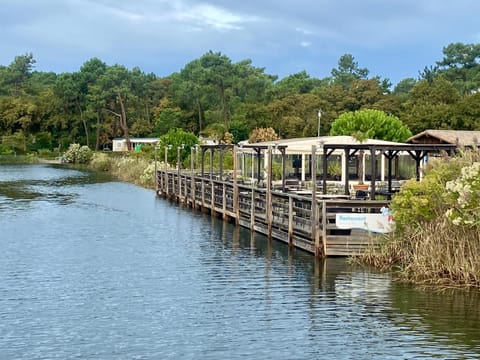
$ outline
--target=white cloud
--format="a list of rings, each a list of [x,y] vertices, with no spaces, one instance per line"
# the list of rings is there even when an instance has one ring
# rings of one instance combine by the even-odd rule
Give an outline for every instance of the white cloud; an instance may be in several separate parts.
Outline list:
[[[258,21],[259,19],[253,16],[248,16],[234,13],[219,7],[208,4],[201,4],[190,6],[180,3],[179,7],[174,15],[178,20],[196,25],[197,26],[203,26],[205,25],[220,30],[242,30],[245,23]]]
[[[300,46],[305,47],[309,47],[313,44],[311,42],[307,41],[302,41],[300,44]]]

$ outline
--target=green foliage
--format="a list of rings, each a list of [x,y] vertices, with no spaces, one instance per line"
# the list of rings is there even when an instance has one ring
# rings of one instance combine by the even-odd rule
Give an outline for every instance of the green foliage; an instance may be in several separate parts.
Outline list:
[[[457,177],[465,163],[461,158],[450,158],[432,159],[426,174],[420,183],[414,179],[408,181],[403,185],[401,190],[393,199],[391,204],[394,214],[396,228],[400,231],[406,228],[421,228],[426,222],[434,220],[439,217],[443,217],[450,205],[445,200],[445,191],[447,183],[457,178]]]
[[[390,115],[378,110],[367,109],[353,112],[348,112],[341,115],[332,125],[330,133],[333,136],[344,135],[355,136],[363,140],[367,138],[398,142],[403,142],[412,135],[410,131],[397,117]]]
[[[154,135],[158,136],[167,133],[169,129],[173,128],[177,128],[181,126],[182,114],[178,109],[168,108],[164,108],[159,114],[155,120]]]
[[[166,151],[167,151],[167,162],[177,164],[178,152],[180,150],[180,161],[182,164],[184,160],[189,157],[192,147],[198,144],[198,138],[192,133],[184,131],[185,130],[174,128],[176,129],[171,129],[164,135],[160,137],[159,146],[161,159],[163,159]]]
[[[331,73],[333,78],[334,83],[338,84],[347,89],[354,80],[363,79],[367,78],[369,71],[367,68],[359,68],[357,63],[352,54],[345,54],[340,57],[338,64],[338,68],[332,69]]]
[[[446,191],[444,195],[446,203],[450,206],[446,213],[447,218],[451,220],[454,225],[462,225],[472,227],[480,227],[480,151],[468,151],[462,154],[461,161],[459,161],[463,166],[456,178],[446,183]]]
[[[34,71],[35,60],[32,54],[19,55],[7,66],[0,66],[0,137],[22,132],[26,141],[12,149],[18,153],[58,147],[65,149],[70,143],[81,143],[98,150],[111,145],[112,139],[119,136],[129,137],[161,136],[176,127],[198,135],[220,124],[224,127],[219,140],[228,132],[232,134],[235,142],[248,138],[248,134],[256,128],[272,128],[283,138],[317,135],[318,118],[317,111],[322,108],[321,134],[328,134],[334,120],[344,113],[372,108],[396,116],[415,133],[431,128],[476,130],[480,128],[480,111],[478,97],[480,85],[479,44],[454,43],[444,48],[444,58],[434,66],[426,67],[421,81],[410,78],[400,81],[391,93],[389,80],[369,75],[369,70],[359,66],[352,54],[346,54],[340,57],[337,68],[332,69],[332,76],[319,79],[312,77],[305,71],[299,71],[276,82],[278,76],[266,74],[264,68],[254,67],[250,58],[235,62],[223,54],[210,51],[189,63],[177,73],[162,78],[117,64],[111,66],[96,58],[89,59],[76,72],[56,74],[51,72]]]
[[[102,153],[97,152],[92,155],[92,158],[89,164],[90,168],[91,168],[96,171],[109,171],[111,168],[111,164],[112,162],[109,155]]]
[[[78,144],[70,144],[69,148],[68,149],[64,154],[64,158],[67,162],[72,163],[82,164],[86,164],[89,162],[93,155],[92,151],[86,146],[81,146]]]

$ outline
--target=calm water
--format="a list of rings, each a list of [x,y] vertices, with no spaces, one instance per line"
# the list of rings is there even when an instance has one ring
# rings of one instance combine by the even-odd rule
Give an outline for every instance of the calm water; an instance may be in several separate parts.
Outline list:
[[[299,251],[290,251],[282,244],[268,242],[265,238],[155,198],[154,192],[79,171],[37,165],[33,166],[0,166],[0,359],[388,359],[480,359],[480,297],[478,293],[458,291],[440,294],[392,283],[389,276],[350,267],[343,259],[329,259],[322,263]]]

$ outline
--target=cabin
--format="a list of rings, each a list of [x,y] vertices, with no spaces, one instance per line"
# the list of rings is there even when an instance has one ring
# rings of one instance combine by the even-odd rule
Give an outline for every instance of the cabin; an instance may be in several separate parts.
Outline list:
[[[159,140],[158,138],[130,138],[131,147],[131,151],[139,150],[140,149],[142,145],[149,145],[154,146],[158,144]],[[119,152],[124,152],[128,151],[126,139],[122,138],[117,138],[112,140],[112,147],[113,145],[112,151]]]
[[[409,138],[406,143],[417,144],[447,144],[459,146],[480,146],[480,131],[452,130],[433,130],[429,129],[431,130],[426,130]]]

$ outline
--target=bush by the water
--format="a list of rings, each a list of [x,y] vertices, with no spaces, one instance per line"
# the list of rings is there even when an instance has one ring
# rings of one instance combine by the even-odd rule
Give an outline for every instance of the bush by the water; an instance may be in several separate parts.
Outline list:
[[[92,157],[93,153],[89,148],[88,146],[81,146],[78,144],[70,144],[69,148],[68,149],[64,154],[64,158],[66,162],[80,164],[87,164],[90,160]]]
[[[452,158],[432,159],[426,174],[420,183],[414,180],[408,181],[394,198],[391,205],[395,223],[395,230],[385,241],[380,250],[372,250],[362,256],[363,261],[381,268],[398,270],[399,276],[405,280],[418,283],[450,285],[480,286],[480,151],[465,151]]]
[[[144,153],[127,153],[120,156],[110,153],[94,153],[92,158],[89,164],[89,168],[96,171],[108,171],[115,177],[120,180],[136,184],[148,188],[154,188],[155,183],[154,176],[155,163],[151,158],[154,154]],[[165,166],[163,162],[157,162],[157,167],[163,169]]]

